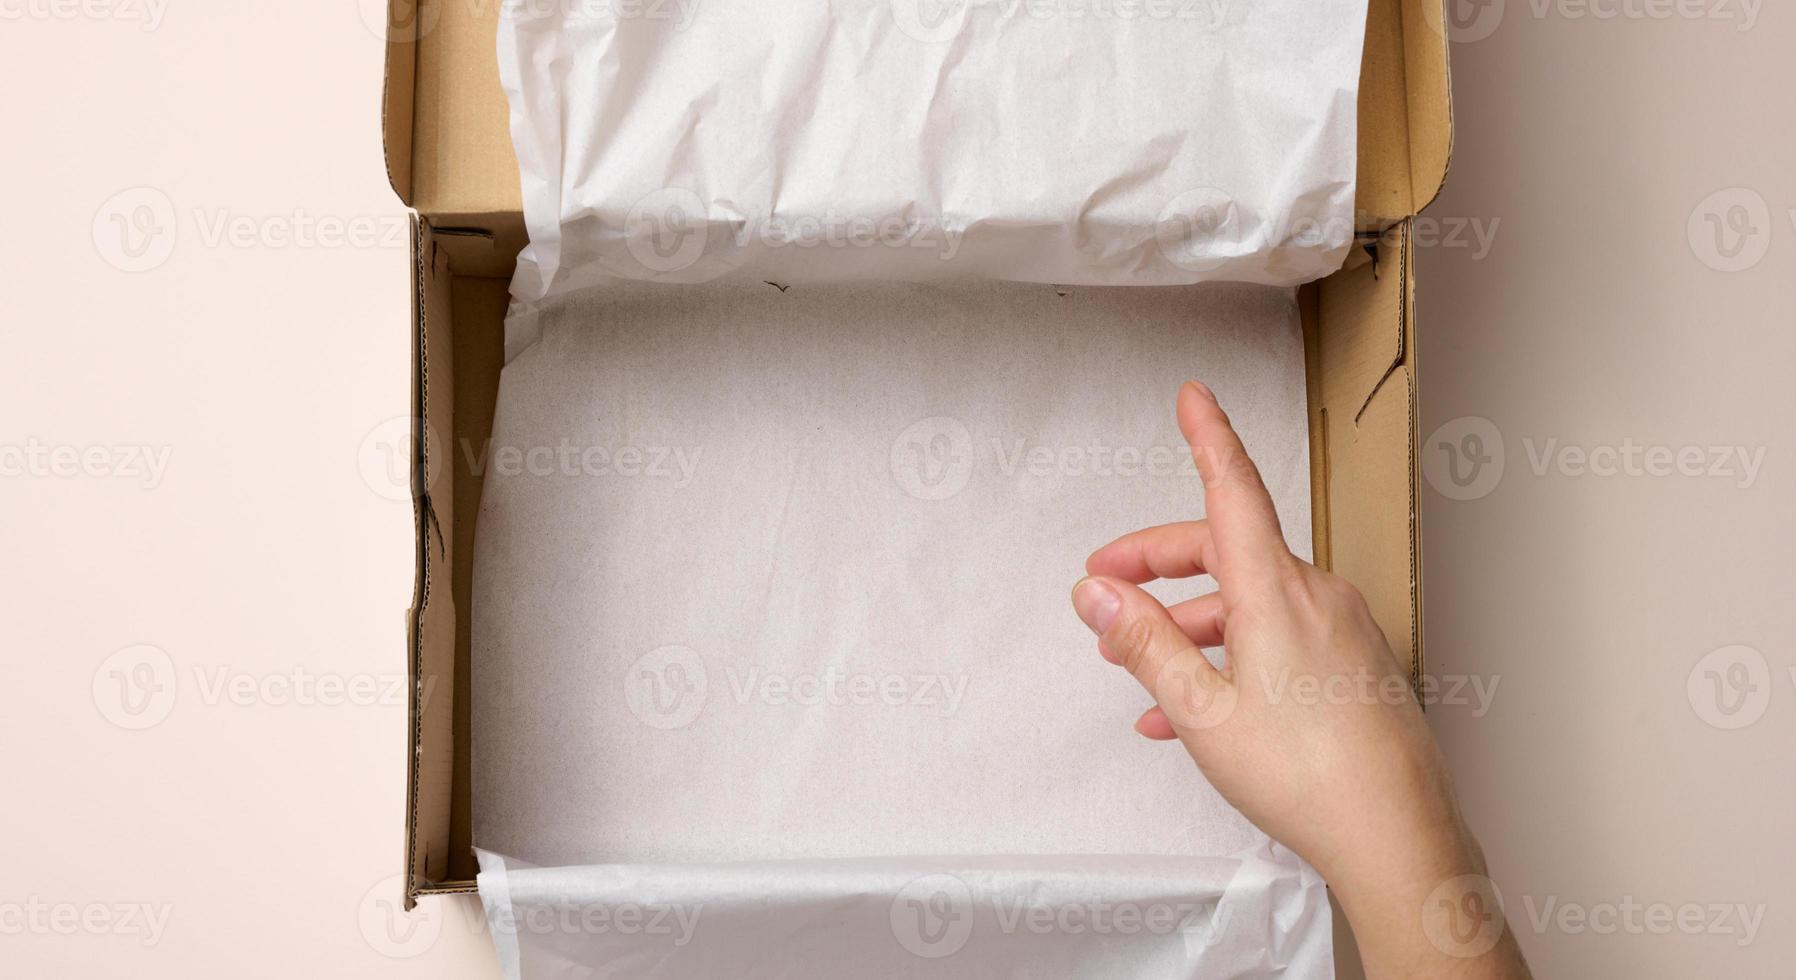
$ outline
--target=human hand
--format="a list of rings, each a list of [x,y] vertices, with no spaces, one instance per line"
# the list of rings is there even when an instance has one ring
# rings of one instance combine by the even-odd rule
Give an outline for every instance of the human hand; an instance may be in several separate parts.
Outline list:
[[[1481,853],[1461,818],[1445,766],[1408,680],[1357,588],[1291,554],[1284,541],[1272,501],[1229,420],[1207,388],[1192,382],[1179,392],[1176,413],[1205,485],[1206,519],[1151,528],[1124,536],[1094,553],[1072,596],[1076,612],[1099,636],[1099,653],[1129,671],[1156,700],[1135,726],[1147,738],[1180,741],[1215,788],[1260,829],[1310,862],[1330,884],[1353,926],[1370,976],[1515,977],[1528,974],[1488,887]],[[1166,607],[1138,585],[1153,580],[1206,574],[1214,576],[1220,591]],[[1461,914],[1442,898],[1481,915],[1469,941],[1439,920]],[[1200,650],[1223,646],[1227,663],[1217,669]],[[1482,884],[1468,900],[1464,883]]]

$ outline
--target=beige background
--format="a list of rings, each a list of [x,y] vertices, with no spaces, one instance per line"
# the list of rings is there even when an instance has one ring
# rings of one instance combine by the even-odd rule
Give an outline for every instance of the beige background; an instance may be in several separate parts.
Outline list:
[[[400,852],[405,712],[395,689],[410,578],[411,518],[371,447],[407,409],[403,213],[383,179],[376,112],[382,55],[372,2],[0,1],[0,171],[8,216],[0,240],[0,591],[5,596],[0,725],[0,972],[19,977],[211,976],[246,968],[271,976],[491,977],[496,968],[470,901],[431,902],[418,920],[389,916]],[[1433,716],[1525,947],[1543,976],[1784,976],[1796,946],[1791,744],[1796,733],[1796,612],[1789,566],[1796,353],[1796,96],[1796,10],[1721,0],[1667,6],[1647,0],[1456,2],[1457,156],[1421,259],[1423,431],[1432,484],[1424,488],[1428,660],[1446,686],[1474,676],[1494,698],[1436,705]],[[1742,447],[1763,461],[1752,477],[1595,475],[1557,451],[1565,447]],[[1693,936],[1637,910],[1599,932],[1626,903],[1675,911],[1688,903],[1764,907],[1756,942],[1702,911]],[[1505,458],[1458,474],[1443,443]],[[147,470],[132,447],[167,463]]]

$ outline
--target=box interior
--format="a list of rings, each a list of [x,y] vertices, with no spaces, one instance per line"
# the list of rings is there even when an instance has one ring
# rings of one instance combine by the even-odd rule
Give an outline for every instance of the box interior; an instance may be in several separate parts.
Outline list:
[[[420,895],[474,891],[469,769],[469,618],[474,523],[482,484],[456,446],[485,444],[492,431],[510,275],[525,238],[505,97],[498,83],[494,34],[499,5],[392,0],[382,126],[390,179],[402,199],[419,213],[414,234],[416,467],[417,581],[407,640],[413,684],[405,845],[409,903]],[[1394,648],[1418,676],[1422,668],[1417,486],[1414,304],[1409,219],[1432,199],[1445,177],[1452,145],[1446,47],[1439,0],[1370,0],[1360,95],[1359,222],[1365,242],[1342,271],[1300,290],[1308,379],[1313,542],[1316,561],[1358,585]]]
[[[531,318],[538,340],[506,364],[475,541],[471,675],[475,844],[534,866],[1090,854],[1214,857],[1251,851],[1265,840],[1179,753],[1139,738],[1131,724],[1149,702],[1137,683],[1099,658],[1065,601],[1091,549],[1129,530],[1201,516],[1202,487],[1171,410],[1171,394],[1194,375],[1221,392],[1274,500],[1291,550],[1306,559],[1312,551],[1305,362],[1299,310],[1292,290],[1234,282],[1168,287],[1066,287],[998,281],[803,283],[779,290],[760,281],[725,280],[696,285],[621,282],[563,297]],[[1168,605],[1212,590],[1207,578],[1149,583]],[[611,465],[620,446],[641,453],[630,476]]]

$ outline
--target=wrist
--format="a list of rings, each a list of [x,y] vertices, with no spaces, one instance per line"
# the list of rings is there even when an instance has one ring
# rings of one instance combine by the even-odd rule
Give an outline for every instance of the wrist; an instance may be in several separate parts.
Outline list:
[[[1456,818],[1452,826],[1416,838],[1401,853],[1342,872],[1340,887],[1331,886],[1353,930],[1368,977],[1504,977],[1517,975],[1505,967],[1520,960],[1479,844]]]

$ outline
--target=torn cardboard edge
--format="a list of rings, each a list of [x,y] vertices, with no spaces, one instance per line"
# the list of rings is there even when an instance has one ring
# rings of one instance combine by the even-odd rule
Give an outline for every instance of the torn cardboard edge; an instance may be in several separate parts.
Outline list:
[[[408,618],[408,660],[413,679],[409,723],[405,903],[409,909],[420,896],[475,891],[468,770],[468,615],[473,524],[481,488],[455,452],[465,438],[480,446],[490,431],[500,363],[508,281],[525,238],[504,94],[498,86],[494,41],[497,6],[392,0],[382,127],[390,180],[403,201],[415,209],[413,325],[414,503],[418,552],[413,606]],[[1357,584],[1399,656],[1407,651],[1413,677],[1422,673],[1413,279],[1409,219],[1438,193],[1452,154],[1446,42],[1439,0],[1371,0],[1361,80],[1358,201],[1362,229],[1376,233],[1369,256],[1300,291],[1306,344],[1316,562]]]

